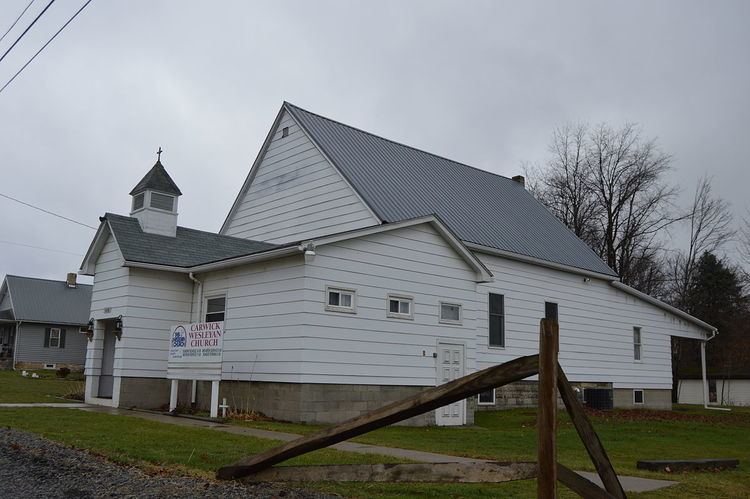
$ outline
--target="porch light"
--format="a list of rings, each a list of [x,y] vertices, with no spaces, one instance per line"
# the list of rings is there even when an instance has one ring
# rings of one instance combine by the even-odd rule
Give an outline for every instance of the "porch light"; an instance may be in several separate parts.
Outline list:
[[[82,331],[87,338],[89,342],[93,341],[94,331],[94,320],[92,317],[88,322],[86,328],[82,328]]]
[[[115,324],[114,331],[113,331],[118,341],[121,340],[122,330],[123,328],[122,315],[119,315],[116,319]]]

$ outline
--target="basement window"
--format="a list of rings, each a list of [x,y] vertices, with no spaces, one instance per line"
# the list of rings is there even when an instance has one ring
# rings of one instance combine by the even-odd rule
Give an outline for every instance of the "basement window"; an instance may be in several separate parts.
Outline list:
[[[394,295],[388,295],[387,299],[388,305],[387,316],[392,318],[407,319],[413,319],[413,298],[411,297]]]
[[[640,362],[642,359],[642,344],[641,327],[634,327],[633,330],[634,357],[634,360]]]
[[[226,296],[209,297],[206,301],[206,307],[205,322],[221,322],[225,320],[226,300]]]
[[[644,390],[642,389],[634,389],[633,392],[633,401],[634,405],[640,405],[644,404]]]
[[[151,207],[167,211],[173,211],[174,205],[174,197],[168,195],[152,192],[151,197],[150,205]]]
[[[326,310],[336,312],[355,313],[355,290],[330,287],[326,287]]]
[[[495,397],[495,389],[491,389],[484,392],[481,392],[478,396],[478,405],[495,405],[496,400]]]
[[[460,304],[440,302],[440,323],[461,324],[462,318],[462,307]]]

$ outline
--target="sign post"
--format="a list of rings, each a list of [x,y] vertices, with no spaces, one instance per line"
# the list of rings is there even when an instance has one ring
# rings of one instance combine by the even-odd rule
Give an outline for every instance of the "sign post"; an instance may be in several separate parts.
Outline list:
[[[211,417],[218,417],[218,409],[219,383],[221,379],[223,348],[224,322],[204,322],[200,323],[178,324],[170,329],[170,347],[168,361],[167,378],[172,380],[170,402],[170,412],[177,407],[177,396],[179,380],[198,380],[211,381],[211,405],[210,409]]]

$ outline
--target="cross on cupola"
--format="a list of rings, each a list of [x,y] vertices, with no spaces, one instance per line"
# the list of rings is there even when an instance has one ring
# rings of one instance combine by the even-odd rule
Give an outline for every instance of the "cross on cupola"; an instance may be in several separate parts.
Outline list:
[[[157,152],[157,162],[160,162],[160,157],[162,152],[162,148],[160,146]]]

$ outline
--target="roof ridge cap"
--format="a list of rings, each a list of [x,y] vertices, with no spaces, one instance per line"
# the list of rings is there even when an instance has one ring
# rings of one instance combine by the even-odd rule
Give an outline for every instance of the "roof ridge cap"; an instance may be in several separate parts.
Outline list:
[[[325,120],[351,129],[390,143],[441,159],[469,169],[475,170],[479,172],[501,178],[505,180],[512,181],[512,179],[503,175],[486,170],[451,159],[429,151],[393,140],[342,122],[319,114],[297,106],[285,100],[283,105],[300,110],[317,117]]]

